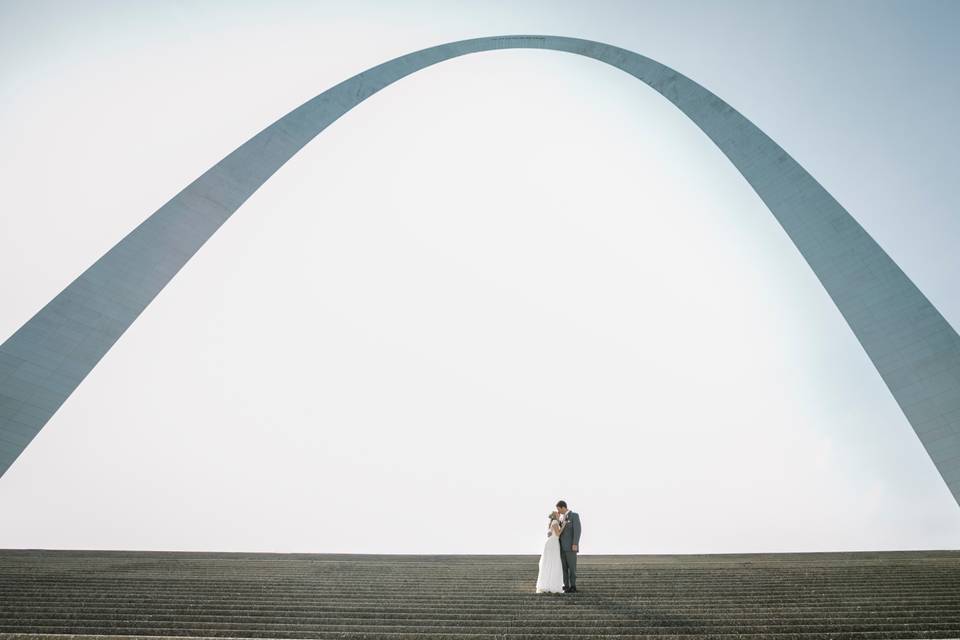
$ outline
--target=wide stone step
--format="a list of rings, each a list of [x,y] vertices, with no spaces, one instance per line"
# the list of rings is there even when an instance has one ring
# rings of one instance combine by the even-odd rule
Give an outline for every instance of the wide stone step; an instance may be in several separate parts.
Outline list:
[[[316,604],[362,605],[372,603],[378,606],[415,606],[429,604],[477,609],[504,606],[523,608],[552,605],[549,601],[551,594],[544,594],[535,600],[525,599],[521,596],[508,600],[493,596],[472,598],[468,596],[427,596],[384,593],[361,597],[344,596],[336,597],[287,598],[273,595],[257,598],[226,595],[205,597],[145,592],[138,596],[122,594],[86,598],[82,591],[71,594],[38,593],[25,597],[21,595],[3,597],[4,602],[30,604],[41,598],[48,603],[76,603],[78,598],[84,598],[84,602],[91,603],[105,602],[130,605],[156,602],[179,603],[202,603],[208,606],[216,606],[226,603],[238,606],[262,605],[267,606],[310,606]],[[933,603],[955,604],[958,600],[956,591],[898,596],[894,594],[883,596],[876,593],[786,594],[782,597],[753,597],[749,594],[732,593],[721,596],[682,599],[628,595],[608,596],[582,592],[576,595],[581,602],[612,599],[610,606],[654,605],[663,602],[673,603],[677,606],[727,606],[735,600],[740,607],[759,608],[770,606],[804,606],[817,607],[839,602],[851,605],[881,605],[900,604],[907,605]],[[390,603],[383,602],[389,596]],[[559,593],[552,596],[563,597]]]
[[[661,638],[680,639],[727,638],[731,639],[750,638],[776,638],[786,640],[822,640],[861,639],[865,638],[914,640],[918,638],[939,638],[954,639],[958,637],[956,630],[936,631],[896,630],[872,631],[790,632],[778,633],[767,631],[748,633],[740,631],[729,633],[704,632],[697,630],[674,630],[664,633],[639,630],[629,633],[607,634],[603,633],[561,632],[530,634],[505,628],[495,633],[427,633],[419,631],[415,633],[373,632],[312,632],[304,634],[269,633],[245,635],[234,635],[224,634],[205,636],[190,632],[184,634],[172,633],[159,636],[180,639],[206,637],[222,639],[229,638],[269,638],[277,640],[292,638],[299,640],[322,639],[366,638],[380,640],[410,638],[428,638],[432,640],[478,640],[482,639],[499,640],[506,638],[513,640],[555,638],[563,640],[629,638],[648,639]],[[71,638],[110,635],[109,633],[85,634],[29,634],[0,632],[2,638],[31,637],[40,640],[47,640],[53,635],[63,635]],[[130,634],[121,634],[111,636],[117,638],[137,637]],[[143,637],[157,636],[150,631]]]
[[[159,633],[187,637],[202,635],[215,636],[274,638],[309,638],[319,633],[405,634],[409,636],[428,635],[520,634],[550,638],[553,630],[540,628],[535,630],[509,625],[496,627],[479,627],[468,625],[436,625],[427,623],[415,625],[301,625],[297,624],[240,626],[234,625],[159,625],[149,621],[106,627],[97,627],[85,625],[43,625],[28,629],[20,625],[0,625],[0,633],[17,632],[75,634],[108,633],[114,635],[127,635]],[[960,631],[960,625],[931,622],[916,624],[881,625],[832,623],[828,624],[775,624],[734,626],[713,623],[701,625],[685,624],[666,625],[650,622],[639,624],[631,629],[598,625],[571,626],[563,630],[566,634],[610,636],[641,632],[647,635],[667,635],[681,633],[698,635],[719,634],[822,634],[826,636],[833,634],[863,632],[911,633],[916,638],[918,633],[935,634],[948,638]]]
[[[115,626],[138,623],[149,623],[168,627],[235,626],[242,627],[294,625],[319,627],[334,624],[341,626],[371,626],[426,624],[441,626],[459,626],[493,627],[503,624],[503,619],[490,618],[479,620],[472,619],[440,618],[425,620],[418,618],[401,618],[307,617],[297,618],[242,616],[197,616],[173,617],[136,614],[124,616],[97,616],[86,618],[39,619],[29,617],[0,619],[0,626],[88,626],[92,625]],[[766,618],[733,616],[714,619],[699,617],[698,623],[709,622],[718,626],[753,626],[767,624],[805,626],[814,625],[854,624],[864,627],[874,626],[889,627],[934,623],[953,626],[960,622],[960,615],[947,613],[933,620],[922,617],[877,616],[860,618],[852,617],[802,617],[770,616]],[[565,628],[590,626],[625,627],[650,624],[662,620],[663,616],[654,614],[648,616],[636,615],[628,619],[606,619],[594,616],[581,619],[568,619],[564,621]],[[510,621],[511,626],[535,629],[543,626],[546,620],[525,619]]]

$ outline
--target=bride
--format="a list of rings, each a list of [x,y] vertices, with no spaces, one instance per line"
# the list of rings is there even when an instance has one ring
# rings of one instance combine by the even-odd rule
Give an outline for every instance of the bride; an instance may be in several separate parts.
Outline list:
[[[563,593],[563,575],[559,541],[560,535],[566,525],[559,526],[559,513],[555,511],[549,514],[549,531],[539,563],[539,572],[536,587],[536,593]]]

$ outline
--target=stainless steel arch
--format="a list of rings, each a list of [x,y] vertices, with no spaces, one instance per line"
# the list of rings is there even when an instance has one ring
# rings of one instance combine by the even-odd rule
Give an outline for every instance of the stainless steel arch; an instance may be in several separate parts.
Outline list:
[[[28,321],[0,347],[0,476],[4,473],[65,400],[156,295],[241,204],[304,145],[344,113],[380,89],[409,74],[444,60],[474,52],[513,48],[538,48],[570,52],[603,61],[647,83],[689,116],[728,157],[764,201],[819,278],[890,389],[958,503],[960,499],[960,340],[956,332],[887,254],[805,170],[751,122],[712,93],[676,71],[636,53],[603,43],[566,37],[522,35],[464,40],[424,49],[378,65],[327,90],[271,124],[204,173],[121,240]]]

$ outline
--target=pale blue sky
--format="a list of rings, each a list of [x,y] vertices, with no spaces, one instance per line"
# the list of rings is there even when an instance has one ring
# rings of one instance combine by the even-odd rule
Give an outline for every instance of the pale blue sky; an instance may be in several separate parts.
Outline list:
[[[434,553],[539,553],[546,511],[562,496],[583,516],[585,553],[679,553],[958,548],[960,510],[865,354],[803,260],[748,185],[696,127],[642,83],[595,61],[543,51],[496,51],[445,62],[384,89],[322,133],[254,195],[167,287],[0,480],[0,547]],[[960,323],[957,172],[960,6],[949,2],[465,3],[10,2],[0,2],[0,274],[0,340],[5,338],[116,241],[221,157],[290,109],[355,73],[408,51],[466,37],[540,32],[596,39],[640,52],[689,75],[741,111],[804,165],[886,249],[955,327]]]

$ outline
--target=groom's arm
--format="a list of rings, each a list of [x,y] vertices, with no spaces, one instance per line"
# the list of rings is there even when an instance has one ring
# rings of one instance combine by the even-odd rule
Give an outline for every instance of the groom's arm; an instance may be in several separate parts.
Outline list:
[[[570,524],[573,528],[573,540],[572,542],[573,546],[578,548],[580,539],[581,529],[579,515],[577,514],[572,520]]]

